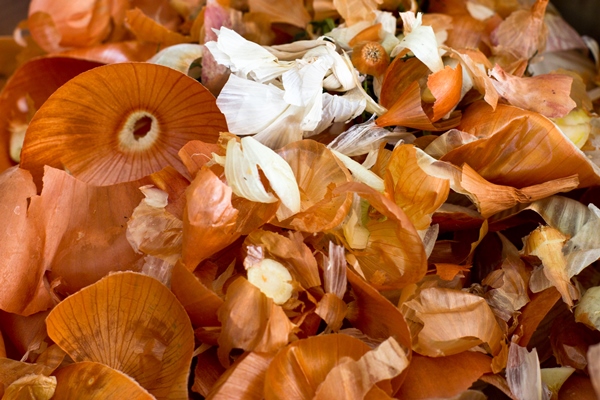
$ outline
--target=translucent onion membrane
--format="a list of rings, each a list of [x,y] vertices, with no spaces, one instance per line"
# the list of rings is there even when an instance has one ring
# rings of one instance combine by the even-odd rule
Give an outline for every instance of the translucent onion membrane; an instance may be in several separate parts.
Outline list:
[[[0,171],[14,164],[9,155],[9,145],[11,141],[11,126],[26,125],[40,106],[62,85],[79,74],[88,70],[102,65],[101,63],[66,57],[45,57],[31,60],[19,67],[7,82],[0,95]],[[18,146],[16,152],[18,156],[21,143],[12,141],[13,146]]]
[[[511,186],[518,188],[544,183],[551,180],[568,177],[577,174],[579,179],[579,187],[586,187],[600,184],[600,168],[591,162],[551,121],[539,114],[508,105],[498,104],[495,111],[484,102],[477,102],[467,108],[458,128],[481,139],[463,145],[447,153],[441,159],[457,165],[467,163],[485,179],[496,184]]]
[[[118,0],[109,6],[105,0],[90,0],[64,3],[45,0],[33,0],[29,7],[29,29],[33,38],[46,52],[53,53],[64,48],[93,46],[100,43],[110,34],[112,13],[118,14],[127,3]]]
[[[285,23],[302,28],[305,28],[307,24],[311,21],[311,17],[304,5],[303,1],[299,0],[289,0],[273,2],[268,0],[249,0],[248,4],[251,11],[249,12],[266,14],[268,20],[272,23]]]
[[[491,357],[481,353],[467,351],[451,356],[431,358],[415,354],[408,369],[405,381],[396,395],[397,398],[410,399],[451,398],[465,391],[478,379],[484,374],[491,372]]]
[[[192,42],[192,37],[182,35],[168,29],[145,14],[142,10],[135,8],[135,9],[126,11],[126,21],[130,30],[135,34],[138,40],[148,42],[155,43],[165,47],[178,44]]]
[[[42,261],[45,268],[51,271],[48,276],[55,284],[58,292],[69,294],[95,282],[110,272],[120,270],[138,270],[142,268],[143,255],[134,251],[126,237],[127,221],[143,197],[139,187],[148,184],[154,185],[164,190],[169,190],[168,184],[172,181],[169,173],[159,172],[145,179],[108,186],[91,186],[61,171],[46,166],[42,194],[32,198],[28,213],[39,220],[46,237]],[[170,192],[171,199],[176,200],[178,194]]]
[[[153,278],[133,272],[122,272],[113,274],[65,299],[54,308],[46,320],[49,337],[68,353],[75,362],[89,361],[99,363],[118,370],[131,377],[158,399],[187,399],[187,382],[194,344],[193,331],[188,317],[184,309],[170,290]],[[101,374],[97,379],[103,379]]]
[[[77,58],[95,61],[108,64],[127,62],[146,61],[156,54],[156,44],[136,41],[125,41],[116,43],[108,43],[90,47],[72,49],[59,53],[61,56]]]
[[[28,200],[36,194],[36,189],[29,173],[15,166],[0,174],[0,202],[3,206],[0,210],[0,217],[5,222],[0,229],[0,234],[3,239],[0,243],[0,285],[3,289],[0,293],[0,309],[10,312],[27,315],[52,307],[52,302],[44,287],[42,279],[44,271],[42,260],[43,244],[41,240],[43,230],[41,221],[33,215],[28,215]]]
[[[264,395],[266,400],[286,399],[290,400],[313,399],[320,385],[326,378],[328,373],[335,367],[349,358],[356,361],[371,349],[368,345],[359,340],[344,334],[331,334],[327,335],[316,336],[294,342],[278,352],[267,369]]]
[[[227,131],[225,119],[216,106],[215,98],[199,83],[183,74],[168,67],[144,63],[124,63],[101,67],[79,75],[57,90],[37,112],[28,129],[21,157],[21,166],[31,171],[35,180],[39,183],[44,165],[68,169],[72,175],[83,181],[97,185],[107,185],[139,179],[170,165],[186,176],[187,172],[177,154],[178,150],[189,141],[195,139],[215,142],[220,131]]]
[[[230,366],[229,353],[234,348],[239,348],[248,351],[253,351],[261,353],[274,353],[288,343],[291,338],[291,334],[295,327],[285,314],[282,307],[276,304],[256,287],[242,277],[238,277],[228,286],[225,301],[218,311],[218,318],[222,325],[222,330],[218,340],[218,356],[222,365]]]
[[[3,385],[0,385],[0,396],[3,396],[5,389],[14,382],[29,375],[38,376],[50,376],[63,361],[65,354],[58,346],[52,344],[44,353],[38,357],[37,363],[30,363],[14,360],[7,358],[0,358],[0,381]]]
[[[220,399],[224,400],[237,398],[244,399],[263,399],[264,388],[266,371],[274,355],[261,353],[249,352],[239,357],[232,366],[223,373],[214,384],[206,397],[207,400],[215,400]],[[196,377],[199,377],[197,372]]]
[[[155,398],[134,380],[121,372],[105,365],[94,362],[79,362],[59,369],[54,375],[57,380],[56,388],[53,399],[60,400],[79,399],[116,400],[120,399],[139,400],[150,400]]]
[[[352,193],[332,193],[336,188],[351,180],[350,173],[332,153],[324,145],[311,140],[303,140],[289,144],[276,152],[289,163],[296,178],[301,193],[301,211],[286,220],[280,221],[270,221],[274,224],[286,228],[309,232],[319,232],[331,229],[340,224],[349,211],[352,200]]]
[[[415,228],[401,208],[391,200],[375,190],[363,184],[353,182],[338,187],[334,193],[356,193],[370,204],[374,215],[364,225],[369,231],[369,236],[366,248],[362,250],[351,250],[353,256],[358,263],[356,267],[367,281],[376,288],[380,290],[397,289],[419,281],[425,274],[427,269],[426,256],[422,241]]]

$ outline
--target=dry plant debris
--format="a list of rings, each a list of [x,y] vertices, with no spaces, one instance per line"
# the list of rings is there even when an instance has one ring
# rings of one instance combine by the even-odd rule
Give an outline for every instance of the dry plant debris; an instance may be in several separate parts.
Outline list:
[[[600,399],[600,146],[600,50],[595,40],[578,35],[546,0],[280,0],[111,0],[66,1],[32,0],[28,16],[9,37],[0,38],[0,294],[0,398],[5,399],[349,399]]]

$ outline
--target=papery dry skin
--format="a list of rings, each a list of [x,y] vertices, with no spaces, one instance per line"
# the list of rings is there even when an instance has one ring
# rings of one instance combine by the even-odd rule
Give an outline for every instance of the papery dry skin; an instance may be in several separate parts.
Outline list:
[[[517,343],[521,346],[527,346],[531,338],[544,318],[561,297],[560,293],[553,287],[552,287],[539,293],[533,294],[529,303],[523,307],[519,320],[519,325],[516,330],[520,337]]]
[[[180,150],[178,154],[188,171],[190,176],[195,177],[196,173],[205,165],[212,160],[212,154],[214,153],[220,156],[225,156],[225,150],[219,144],[207,143],[197,140],[193,140],[186,143]]]
[[[78,59],[85,59],[105,64],[109,64],[125,62],[141,62],[150,59],[156,52],[156,45],[152,43],[143,42],[133,41],[127,41],[115,43],[107,43],[91,47],[71,49],[60,53],[57,55]]]
[[[47,167],[44,176],[44,186],[41,196],[32,198],[28,212],[39,220],[45,230],[46,242],[43,255],[45,268],[51,271],[50,279],[60,279],[61,291],[72,293],[96,281],[111,271],[134,269],[141,267],[135,263],[141,260],[141,254],[136,254],[126,238],[126,223],[132,212],[143,196],[138,188],[144,183],[137,181],[112,186],[94,187],[76,179],[64,172]]]
[[[29,26],[31,34],[38,44],[46,51],[50,53],[58,51],[62,48],[73,47],[84,47],[98,44],[107,37],[111,30],[110,17],[110,8],[105,0],[91,0],[65,4],[53,2],[46,0],[33,0],[29,7]]]
[[[595,344],[597,345],[590,346],[587,353],[588,366],[588,370],[590,377],[591,382],[597,397],[600,397],[600,344]]]
[[[81,73],[102,64],[95,62],[64,57],[46,57],[30,60],[18,68],[6,83],[0,95],[0,147],[0,170],[4,170],[15,163],[9,157],[8,143],[11,135],[10,126],[16,124],[27,124],[30,118],[55,90],[72,78]],[[31,104],[35,108],[31,110]]]
[[[547,0],[537,0],[530,10],[518,10],[514,12],[506,19],[492,32],[490,36],[492,43],[495,47],[495,53],[507,53],[519,59],[529,60],[537,52],[541,53],[545,49],[547,34],[547,28],[544,23],[544,14],[549,1]]]
[[[194,372],[194,382],[191,388],[191,391],[198,393],[203,396],[206,397],[219,378],[226,370],[219,362],[217,354],[217,347],[213,346],[199,354],[196,358],[196,366]]]
[[[377,5],[383,2],[383,0],[333,0],[333,4],[335,8],[345,21],[346,25],[350,26],[361,21],[371,21],[375,19],[374,9],[375,11],[377,9]]]
[[[358,262],[361,273],[371,285],[380,290],[389,289],[397,289],[420,280],[426,274],[426,256],[422,241],[406,214],[392,201],[377,191],[363,184],[357,183],[349,183],[335,189],[339,193],[356,193],[370,204],[378,215],[369,219],[365,225],[370,233],[367,246],[364,250],[351,250]]]
[[[436,122],[432,122],[423,109],[421,103],[421,92],[418,82],[415,81],[401,94],[396,102],[390,107],[388,111],[376,120],[377,126],[382,127],[397,125],[423,130],[440,131],[447,130],[456,127],[460,122],[460,112],[453,113],[448,119]]]
[[[451,129],[447,132],[445,132],[436,138],[423,149],[423,151],[435,159],[439,159],[449,152],[465,144],[473,142],[478,139],[476,137],[468,133],[460,131],[456,129]]]
[[[436,270],[436,274],[442,279],[447,281],[451,281],[455,279],[455,277],[460,276],[465,276],[461,273],[470,271],[469,266],[463,266],[454,264],[436,263],[435,266]]]
[[[155,279],[131,272],[113,274],[67,298],[54,308],[47,319],[48,335],[77,362],[84,361],[99,362],[129,375],[158,399],[187,399],[187,381],[193,352],[194,340],[192,328],[185,310],[170,291]]]
[[[224,183],[209,169],[204,168],[199,171],[186,192],[187,203],[184,215],[182,261],[189,270],[193,271],[201,261],[235,241],[240,235],[236,228],[236,222],[239,212],[231,204],[232,189]]]
[[[428,76],[427,83],[427,87],[435,99],[433,106],[433,113],[431,116],[431,122],[437,122],[455,108],[460,100],[461,96],[462,78],[462,67],[459,63],[455,68],[448,66],[441,70]]]
[[[489,273],[482,281],[482,285],[487,285],[491,287],[484,295],[490,304],[498,315],[504,314],[502,318],[506,321],[513,317],[515,312],[527,304],[530,300],[528,293],[528,286],[530,271],[526,268],[524,263],[520,258],[519,253],[515,246],[507,239],[503,235],[498,234],[502,243],[502,250],[501,257],[502,263],[499,268]]]
[[[257,288],[242,277],[238,277],[228,286],[225,301],[218,311],[218,318],[222,325],[222,330],[218,340],[219,346],[218,355],[222,365],[230,366],[229,352],[234,348],[263,353],[273,353],[287,344],[294,329],[293,325],[285,314],[281,306],[277,305]]]
[[[490,72],[490,76],[496,79],[491,81],[500,95],[506,99],[511,105],[539,113],[547,117],[554,118],[559,118],[563,117],[576,107],[576,103],[570,96],[572,82],[573,78],[563,74],[547,74],[530,77],[519,77],[509,74],[498,65],[496,65]]]
[[[391,108],[395,104],[398,99],[406,90],[412,82],[424,80],[430,73],[428,67],[415,57],[405,60],[400,57],[396,57],[387,69],[384,76],[379,100],[382,105],[387,108]]]
[[[262,13],[266,14],[269,21],[273,23],[286,23],[304,29],[311,20],[311,16],[306,9],[303,0],[290,0],[274,2],[266,0],[249,0],[248,3],[250,12],[257,13]]]
[[[511,343],[509,351],[509,355],[506,370],[507,381],[513,395],[517,400],[542,399],[543,392],[540,369],[539,361],[536,349],[533,349],[530,353],[525,347],[521,347],[515,343]]]
[[[489,346],[491,354],[496,355],[500,350],[500,341],[504,335],[491,310],[484,299],[475,295],[450,289],[433,287],[422,290],[414,299],[401,305],[401,310],[413,335],[413,350],[421,354],[434,357],[457,354],[482,344]]]
[[[26,375],[7,386],[2,399],[7,400],[16,400],[24,398],[30,398],[38,400],[50,400],[55,393],[56,379],[54,376],[49,377],[44,375]]]
[[[369,346],[359,340],[343,334],[328,334],[320,336],[316,336],[296,341],[279,351],[267,369],[264,396],[266,400],[276,400],[280,399],[295,400],[306,400],[313,399],[319,386],[325,379],[330,370],[348,358],[356,361],[370,350]]]
[[[328,373],[326,378],[319,386],[315,394],[314,400],[341,399],[363,399],[372,388],[379,382],[395,378],[406,369],[409,364],[409,358],[400,344],[393,338],[389,338],[374,349],[368,352],[356,361],[351,360],[336,366]]]
[[[0,174],[0,202],[1,206],[0,217],[4,222],[0,231],[0,237],[4,238],[0,242],[0,281],[0,309],[9,312],[25,315],[29,315],[52,307],[53,303],[42,282],[44,271],[43,254],[44,240],[43,225],[36,215],[29,212],[29,199],[36,196],[36,189],[30,174],[26,171],[15,166]]]
[[[315,312],[318,315],[327,323],[329,329],[335,332],[338,332],[342,326],[343,320],[346,316],[348,307],[342,299],[331,293],[325,293],[317,305]]]
[[[484,95],[484,99],[494,110],[498,102],[499,96],[493,85],[492,79],[488,75],[486,71],[491,66],[489,61],[481,51],[477,50],[457,50],[450,48],[445,48],[451,55],[451,57],[458,59],[467,72],[473,82],[473,86],[480,94]]]
[[[350,173],[325,146],[312,140],[302,140],[288,145],[278,150],[278,154],[290,164],[299,186],[301,197],[301,211],[284,221],[271,221],[276,225],[285,228],[308,232],[319,232],[331,229],[340,224],[350,209],[352,198],[350,193],[331,193],[339,186],[350,181]]]
[[[345,248],[341,245],[337,245],[330,241],[327,255],[324,259],[323,272],[323,288],[326,293],[331,293],[342,299],[347,289],[347,280],[346,276],[347,272],[345,254]]]
[[[551,121],[537,113],[523,110],[513,106],[499,104],[494,112],[485,102],[477,102],[470,106],[464,113],[459,129],[482,139],[466,144],[446,154],[442,159],[459,166],[466,162],[485,179],[496,184],[521,188],[577,174],[580,182],[579,187],[587,187],[600,183],[600,169],[596,166],[558,130]]]
[[[564,245],[568,238],[557,230],[548,226],[540,226],[529,235],[524,241],[524,246],[523,250],[524,254],[536,256],[542,261],[544,275],[561,294],[563,301],[572,309],[574,301],[579,298],[579,291],[570,281],[569,275],[567,271],[567,261],[562,251]]]
[[[227,130],[225,119],[217,107],[214,97],[195,80],[170,68],[146,63],[123,63],[104,66],[79,75],[54,92],[35,115],[28,129],[21,156],[21,166],[31,171],[36,183],[40,181],[43,166],[48,165],[60,168],[66,167],[77,178],[96,185],[107,185],[139,179],[170,165],[185,176],[187,172],[176,153],[187,141],[195,139],[216,142],[219,132]],[[65,104],[69,104],[69,112],[65,113]]]
[[[235,398],[243,398],[249,400],[262,400],[264,397],[263,393],[266,371],[274,355],[251,352],[245,354],[237,359],[235,363],[220,377],[206,397],[207,400],[225,400]]]
[[[560,14],[552,12],[552,10],[550,10],[544,14],[544,22],[548,30],[546,46],[544,51],[545,53],[565,50],[578,49],[582,49],[586,48],[585,42],[580,35],[568,22],[564,20]]]
[[[487,181],[483,178],[472,168],[467,164],[463,164],[462,168],[461,183],[462,188],[471,194],[468,196],[474,201],[483,217],[487,218],[499,212],[510,208],[519,203],[530,203],[537,200],[542,199],[560,192],[567,192],[576,188],[579,186],[579,180],[577,175],[570,176],[553,180],[519,189],[513,187],[500,185],[495,185]]]
[[[451,398],[466,390],[478,379],[484,374],[491,372],[491,358],[481,353],[467,351],[449,356],[432,358],[415,354],[408,368],[407,376],[396,397],[409,400],[437,398]]]
[[[182,35],[180,33],[172,31],[146,15],[138,8],[126,11],[126,21],[130,29],[136,36],[138,40],[147,42],[156,43],[157,45],[166,47],[183,43],[188,43],[193,41],[191,37]]]
[[[217,312],[223,301],[218,295],[207,287],[181,263],[177,263],[173,269],[171,281],[171,289],[188,314],[194,328],[201,327],[219,326],[220,323],[217,317]]]
[[[432,214],[446,201],[449,193],[450,185],[448,181],[429,175],[418,166],[415,146],[409,144],[397,146],[394,150],[387,167],[386,176],[386,191],[391,194],[396,204],[402,208],[417,230],[423,230],[430,226]]]
[[[2,332],[8,350],[13,352],[19,358],[30,361],[35,361],[37,355],[45,351],[51,352],[53,356],[47,358],[54,359],[55,353],[53,349],[46,348],[48,336],[47,337],[45,319],[50,311],[43,311],[26,317],[10,313],[0,313],[0,325],[2,328]]]
[[[370,285],[357,275],[348,269],[347,274],[349,283],[351,284],[355,301],[349,303],[346,318],[354,327],[359,329],[366,335],[375,340],[383,340],[393,337],[407,350],[407,356],[410,358],[412,354],[411,347],[412,341],[410,331],[404,318],[399,309]],[[404,380],[404,374],[392,380],[392,385],[395,392],[398,389]]]
[[[52,399],[61,400],[73,400],[83,398],[94,400],[115,400],[119,399],[142,400],[150,400],[155,398],[134,380],[125,374],[117,370],[103,364],[88,361],[75,363],[59,369],[55,374],[57,381],[56,390]]]
[[[246,237],[244,244],[246,246],[252,245],[262,247],[265,257],[272,258],[286,266],[304,289],[308,289],[312,287],[321,285],[317,262],[310,249],[304,242],[302,234],[298,232],[289,232],[287,237],[274,232],[260,230],[256,230]],[[245,265],[247,267],[253,264]]]
[[[3,396],[5,390],[10,384],[19,379],[28,375],[40,375],[49,376],[58,365],[50,366],[39,364],[31,364],[6,358],[0,358],[0,396]]]
[[[130,218],[127,222],[127,239],[134,249],[139,252],[156,257],[169,263],[170,265],[174,265],[181,256],[183,222],[164,209],[167,204],[152,204],[152,199],[147,193],[142,190],[146,196],[134,210]],[[159,189],[147,188],[150,191]]]

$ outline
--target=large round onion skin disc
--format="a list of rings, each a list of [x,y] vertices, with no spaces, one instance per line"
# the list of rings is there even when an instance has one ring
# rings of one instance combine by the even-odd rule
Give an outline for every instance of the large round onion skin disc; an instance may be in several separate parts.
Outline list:
[[[178,152],[189,140],[201,140],[207,142],[216,142],[220,133],[228,130],[224,117],[217,107],[215,98],[204,86],[186,75],[167,67],[146,63],[123,63],[103,66],[84,72],[71,80],[57,90],[36,113],[28,128],[21,155],[21,167],[30,170],[36,182],[40,183],[44,165],[65,169],[77,178],[91,184],[102,186],[139,179],[170,165],[186,176],[187,171],[178,156]]]

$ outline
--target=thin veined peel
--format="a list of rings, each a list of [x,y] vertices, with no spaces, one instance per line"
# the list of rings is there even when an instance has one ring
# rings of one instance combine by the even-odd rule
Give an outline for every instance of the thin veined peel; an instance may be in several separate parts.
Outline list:
[[[43,225],[35,213],[29,213],[28,200],[36,195],[36,188],[28,172],[15,166],[2,172],[0,176],[0,202],[3,206],[0,216],[5,222],[1,230],[4,240],[0,241],[0,252],[2,256],[0,266],[0,286],[3,288],[0,295],[0,309],[13,313],[28,315],[51,307],[52,302],[43,284],[44,266],[42,256],[44,245]]]
[[[290,341],[290,336],[294,329],[294,325],[288,318],[281,307],[277,305],[243,277],[239,277],[229,284],[223,305],[219,308],[218,317],[222,325],[222,330],[218,340],[219,345],[218,354],[221,365],[230,366],[229,353],[234,348],[240,348],[247,351],[253,351],[263,353],[273,353],[286,345]]]
[[[580,322],[593,329],[600,331],[600,286],[588,288],[582,297],[575,310],[575,318],[577,322]]]
[[[369,346],[359,340],[343,334],[327,334],[329,335],[316,336],[296,341],[280,350],[271,362],[266,372],[264,396],[266,400],[286,399],[290,400],[313,399],[321,383],[325,380],[328,373],[337,365],[344,362],[347,356],[353,360],[357,360],[370,350]]]
[[[206,286],[181,263],[177,263],[173,268],[171,282],[171,290],[185,309],[189,316],[193,327],[203,327],[220,326],[217,316],[217,312],[223,301],[216,293]]]
[[[405,351],[394,338],[390,337],[374,349],[368,352],[357,361],[351,360],[336,366],[328,373],[326,378],[319,386],[315,394],[314,400],[323,400],[335,398],[340,399],[363,399],[375,386],[378,382],[390,380],[401,374],[408,366],[410,361]],[[380,387],[379,389],[388,395],[392,394]],[[344,390],[340,392],[340,383]]]
[[[56,379],[54,376],[36,375],[31,375],[23,376],[6,387],[2,399],[7,400],[17,400],[23,398],[33,398],[41,400],[49,400],[54,397],[56,384]]]
[[[209,169],[204,168],[199,171],[186,192],[187,202],[183,220],[183,236],[182,261],[189,270],[193,271],[201,261],[235,241],[240,235],[236,228],[236,221],[240,212],[233,207],[231,198],[232,192],[231,188],[224,183]],[[196,243],[202,243],[201,248]]]
[[[428,174],[418,165],[417,150],[413,145],[400,145],[394,149],[386,169],[386,191],[391,194],[396,204],[402,208],[417,230],[425,229],[430,226],[432,214],[447,200],[451,184],[445,179],[441,179]]]
[[[518,188],[539,184],[549,181],[578,174],[580,188],[598,184],[600,180],[600,168],[595,165],[567,138],[559,130],[551,121],[537,113],[523,110],[513,106],[499,104],[494,112],[485,102],[476,102],[467,108],[458,128],[481,139],[457,148],[443,156],[442,160],[451,162],[455,165],[461,165],[466,162],[485,179],[496,184],[511,186]]]
[[[570,97],[571,87],[574,78],[567,75],[561,74],[547,74],[530,77],[519,77],[509,74],[497,64],[490,72],[490,76],[496,79],[491,81],[499,94],[506,99],[511,105],[536,112],[550,118],[560,118],[566,116],[570,111],[576,107],[575,101]]]
[[[131,272],[113,274],[67,298],[54,308],[47,319],[48,335],[77,362],[84,361],[98,362],[119,370],[131,377],[158,399],[187,399],[187,380],[192,357],[194,341],[190,321],[184,309],[173,294],[163,285],[155,279]]]
[[[462,67],[460,63],[454,68],[449,66],[428,76],[427,83],[427,87],[435,99],[433,106],[433,112],[431,116],[431,121],[436,122],[444,117],[456,107],[461,98],[462,79]]]
[[[345,183],[350,181],[350,174],[340,161],[323,145],[312,140],[304,140],[292,143],[278,150],[278,154],[290,165],[298,184],[301,195],[301,208],[300,212],[283,221],[271,221],[271,223],[285,228],[308,232],[326,231],[335,227],[341,223],[351,207],[352,197],[350,193],[333,193],[336,188]]]
[[[46,166],[43,180],[44,186],[41,195],[31,198],[30,212],[38,218],[44,229],[46,238],[43,260],[44,267],[50,271],[49,278],[60,284],[57,292],[72,293],[95,282],[110,272],[120,270],[140,270],[142,254],[136,254],[126,238],[127,220],[143,197],[138,188],[145,184],[153,184],[152,179],[148,179],[108,186],[93,186],[76,179],[64,172]]]
[[[304,5],[303,1],[299,0],[289,0],[274,2],[266,0],[249,0],[248,5],[251,13],[262,13],[266,14],[269,21],[273,23],[285,23],[302,28],[305,28],[308,23],[310,22],[311,18]]]
[[[481,353],[467,351],[449,356],[432,358],[414,354],[408,369],[405,381],[396,395],[399,398],[413,399],[448,398],[455,396],[469,388],[472,384],[484,374],[491,372],[491,358]]]
[[[397,125],[424,130],[438,131],[447,130],[456,127],[460,122],[460,112],[453,113],[448,119],[436,122],[432,122],[423,109],[421,102],[421,93],[419,83],[415,81],[400,95],[395,103],[390,107],[388,111],[376,120],[377,126],[382,127]]]
[[[597,397],[600,396],[600,345],[597,344],[589,347],[587,355],[588,363],[588,370],[590,375],[590,379],[595,392]]]
[[[138,40],[155,43],[166,47],[183,43],[188,43],[193,41],[191,37],[182,35],[176,32],[170,30],[156,21],[144,14],[144,12],[138,8],[126,11],[126,21],[130,29],[136,36]]]
[[[27,124],[33,115],[52,94],[62,85],[79,74],[103,64],[97,62],[65,57],[56,56],[33,59],[20,66],[12,75],[2,90],[0,97],[0,137],[4,138],[0,142],[0,170],[4,170],[13,164],[9,156],[9,149],[5,146],[9,142],[11,133],[9,129],[11,125],[20,124]]]
[[[530,352],[524,347],[519,346],[515,343],[510,344],[508,361],[506,371],[508,385],[513,395],[519,400],[532,399],[542,399],[543,391],[539,361],[536,349],[534,349]]]
[[[43,166],[66,167],[77,178],[96,185],[106,185],[138,179],[171,165],[185,176],[187,172],[176,153],[187,141],[196,139],[216,142],[219,132],[227,130],[224,118],[216,106],[214,97],[199,83],[183,74],[168,67],[144,63],[124,63],[104,66],[79,75],[54,92],[35,115],[28,129],[21,157],[21,166],[31,171],[36,183],[40,181]],[[64,110],[65,102],[71,104],[68,114]]]
[[[57,380],[56,390],[52,399],[61,400],[80,399],[78,398],[115,400],[125,398],[133,400],[150,400],[156,398],[130,377],[119,371],[103,364],[95,362],[86,361],[75,363],[59,369],[54,375]]]
[[[220,376],[206,397],[207,400],[223,400],[242,397],[245,399],[254,399],[258,400],[263,398],[264,382],[267,369],[274,355],[253,352],[249,352],[238,358],[224,374]]]
[[[490,353],[494,355],[500,351],[500,342],[504,335],[503,331],[498,324],[492,311],[483,298],[468,293],[442,288],[431,287],[424,289],[413,299],[401,305],[401,310],[407,322],[413,337],[413,350],[421,354],[434,357],[457,354],[484,343],[488,345]]]
[[[355,182],[351,182],[338,187],[333,194],[350,193],[355,193],[370,204],[379,215],[383,217],[369,218],[368,222],[364,225],[370,233],[366,248],[362,250],[350,250],[358,262],[361,273],[369,283],[379,290],[392,289],[397,289],[418,281],[426,274],[426,256],[422,240],[403,210],[392,201],[380,193],[366,185]]]

